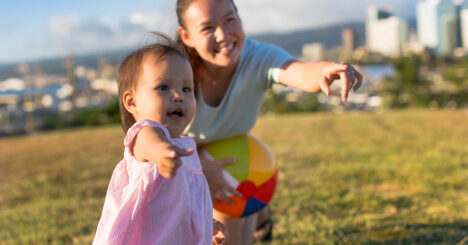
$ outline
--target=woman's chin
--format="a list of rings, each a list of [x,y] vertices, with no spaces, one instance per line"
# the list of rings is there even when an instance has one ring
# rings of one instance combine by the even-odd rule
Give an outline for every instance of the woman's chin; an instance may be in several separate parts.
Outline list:
[[[216,60],[215,64],[220,67],[227,67],[236,66],[239,60],[239,57],[235,57],[225,56],[224,57],[220,57],[217,59]]]

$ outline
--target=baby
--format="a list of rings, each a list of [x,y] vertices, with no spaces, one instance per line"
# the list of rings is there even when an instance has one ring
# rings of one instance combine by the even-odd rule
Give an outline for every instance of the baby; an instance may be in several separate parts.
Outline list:
[[[125,148],[124,159],[119,162],[114,171],[108,188],[101,218],[99,222],[93,244],[222,244],[227,238],[227,232],[221,223],[213,220],[212,203],[208,186],[202,171],[199,159],[196,153],[196,143],[189,137],[180,135],[193,118],[196,106],[191,66],[186,58],[173,41],[161,34],[157,34],[163,42],[146,46],[130,54],[120,65],[117,76],[120,110],[122,126],[126,134],[124,142]]]

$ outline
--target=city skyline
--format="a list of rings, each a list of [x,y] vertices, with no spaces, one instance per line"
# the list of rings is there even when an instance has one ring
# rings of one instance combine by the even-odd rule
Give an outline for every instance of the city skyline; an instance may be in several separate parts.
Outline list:
[[[137,46],[149,41],[148,31],[153,30],[161,31],[173,35],[176,25],[174,10],[175,0],[142,0],[130,2],[105,0],[96,2],[87,0],[78,2],[52,1],[40,2],[20,0],[4,2],[3,14],[0,24],[0,35],[4,38],[0,39],[0,64],[24,62],[40,59],[58,57],[70,54],[78,55]],[[302,29],[314,28],[352,21],[365,21],[367,6],[372,5],[390,10],[396,15],[406,18],[414,18],[416,0],[349,0],[345,2],[334,0],[319,0],[315,1],[301,0],[292,0],[287,2],[279,0],[237,0],[236,3],[247,34],[254,34],[272,32],[289,32]]]

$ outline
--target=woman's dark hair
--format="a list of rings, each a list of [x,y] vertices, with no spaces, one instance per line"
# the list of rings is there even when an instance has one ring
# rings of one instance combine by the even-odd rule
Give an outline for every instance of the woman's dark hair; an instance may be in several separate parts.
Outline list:
[[[197,1],[195,0],[177,0],[176,6],[176,10],[177,18],[179,26],[180,26],[185,29],[186,27],[185,22],[182,17],[182,16],[188,8],[192,2]],[[233,0],[229,0],[233,6],[236,13],[238,12],[237,8]]]
[[[171,54],[174,54],[187,59],[182,47],[176,42],[163,33],[156,32],[152,32],[158,41],[158,42],[145,46],[133,52],[125,58],[119,66],[116,78],[118,86],[119,108],[122,127],[125,133],[126,133],[131,126],[136,122],[133,116],[125,107],[123,101],[123,96],[126,91],[135,90],[142,70],[143,59],[149,55],[153,55],[155,58],[154,62],[156,63],[165,57]]]
[[[202,61],[201,58],[195,49],[187,46],[184,44],[180,36],[181,35],[177,35],[177,43],[184,48],[185,53],[187,54],[192,68],[193,74],[193,78],[196,92],[198,88],[199,74],[198,68],[201,66]],[[190,5],[192,3],[197,0],[177,0],[176,7],[176,11],[178,23],[181,28],[186,29],[186,25],[185,21],[182,16],[186,11]],[[236,13],[238,12],[237,8],[233,0],[229,0],[233,6]]]

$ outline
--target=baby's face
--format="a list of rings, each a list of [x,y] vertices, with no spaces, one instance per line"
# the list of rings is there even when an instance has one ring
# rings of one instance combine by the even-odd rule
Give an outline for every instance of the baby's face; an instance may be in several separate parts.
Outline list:
[[[146,56],[143,61],[142,70],[138,82],[135,93],[136,114],[134,116],[136,120],[150,119],[164,125],[169,131],[172,137],[179,137],[180,135],[193,118],[196,108],[196,103],[194,93],[194,86],[191,67],[187,60],[175,54],[168,54],[156,63],[154,61],[155,57],[151,55]]]

